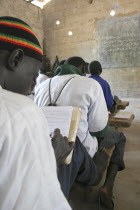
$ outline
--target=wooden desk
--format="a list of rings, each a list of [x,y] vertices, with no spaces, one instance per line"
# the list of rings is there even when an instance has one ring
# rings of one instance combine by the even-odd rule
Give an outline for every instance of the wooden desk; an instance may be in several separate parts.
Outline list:
[[[127,101],[120,101],[118,105],[117,104],[117,109],[120,110],[124,110],[129,104],[129,102]]]
[[[125,127],[126,128],[130,127],[135,116],[132,114],[130,118],[130,119],[125,120],[127,119],[122,119],[114,118],[114,115],[116,114],[109,114],[109,125],[116,128],[116,129],[120,127]]]

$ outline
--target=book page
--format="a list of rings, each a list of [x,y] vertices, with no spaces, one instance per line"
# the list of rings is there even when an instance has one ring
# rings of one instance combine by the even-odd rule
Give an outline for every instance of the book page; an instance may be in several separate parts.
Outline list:
[[[71,122],[73,107],[69,106],[43,106],[45,107],[40,107],[40,108],[43,112],[46,118],[47,118],[49,130],[50,132],[50,136],[53,133],[56,128],[59,128],[61,132],[62,136],[64,136],[68,137],[69,133],[70,126]]]
[[[129,120],[131,118],[132,114],[131,112],[122,112],[120,111],[116,114],[115,114],[114,118],[117,119],[124,119]]]

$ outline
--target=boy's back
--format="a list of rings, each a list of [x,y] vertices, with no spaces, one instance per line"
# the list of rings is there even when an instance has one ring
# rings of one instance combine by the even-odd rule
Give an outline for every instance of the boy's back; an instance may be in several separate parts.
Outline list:
[[[53,77],[52,81],[51,82],[51,92],[52,102],[54,102],[63,87],[69,79],[73,77],[64,88],[57,102],[57,105],[64,106],[69,106],[80,107],[82,111],[82,114],[78,131],[77,135],[88,151],[91,156],[93,157],[97,149],[97,141],[95,137],[91,136],[89,132],[97,132],[103,129],[104,129],[107,124],[108,118],[108,114],[102,90],[99,84],[95,81],[91,79],[89,79],[85,77],[74,74],[67,74],[69,75],[57,76]],[[48,79],[36,88],[35,93],[35,103],[39,106],[44,106],[49,104],[50,103],[49,98],[49,85],[50,79]]]

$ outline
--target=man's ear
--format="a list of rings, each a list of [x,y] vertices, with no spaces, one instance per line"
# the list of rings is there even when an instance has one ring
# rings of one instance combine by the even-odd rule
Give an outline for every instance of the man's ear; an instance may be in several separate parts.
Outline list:
[[[24,57],[24,53],[22,49],[16,49],[12,51],[9,56],[8,61],[8,67],[11,71],[15,71],[19,66],[22,62]]]

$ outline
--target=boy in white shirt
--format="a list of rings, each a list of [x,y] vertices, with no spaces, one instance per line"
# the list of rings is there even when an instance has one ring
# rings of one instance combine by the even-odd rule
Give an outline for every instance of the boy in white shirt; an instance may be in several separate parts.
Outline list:
[[[96,163],[96,167],[104,165],[104,159],[101,160],[98,154],[101,147],[105,148],[112,151],[110,163],[108,168],[105,182],[103,186],[100,190],[100,196],[101,202],[105,207],[109,208],[113,208],[114,204],[112,199],[114,182],[117,172],[125,168],[123,159],[125,143],[125,137],[122,133],[116,132],[108,128],[108,112],[105,100],[102,89],[99,83],[95,80],[84,77],[85,68],[86,64],[84,60],[78,56],[74,56],[66,60],[64,65],[58,66],[55,72],[55,76],[51,80],[49,79],[44,82],[36,88],[35,97],[35,103],[39,106],[44,106],[52,104],[56,101],[56,105],[61,106],[72,106],[81,107],[82,113],[78,130],[77,135],[80,141],[79,145],[75,145],[75,153],[73,157],[74,163],[72,161],[71,166],[61,166],[58,177],[60,181],[62,189],[65,193],[67,182],[63,180],[68,180],[71,184],[71,179],[75,176],[74,174],[78,167],[79,160],[78,157],[80,157],[79,148],[83,149],[82,144]],[[82,178],[85,178],[87,174],[83,174]],[[94,185],[97,183],[95,180]],[[97,149],[99,144],[99,150]],[[70,171],[67,173],[68,169]]]

